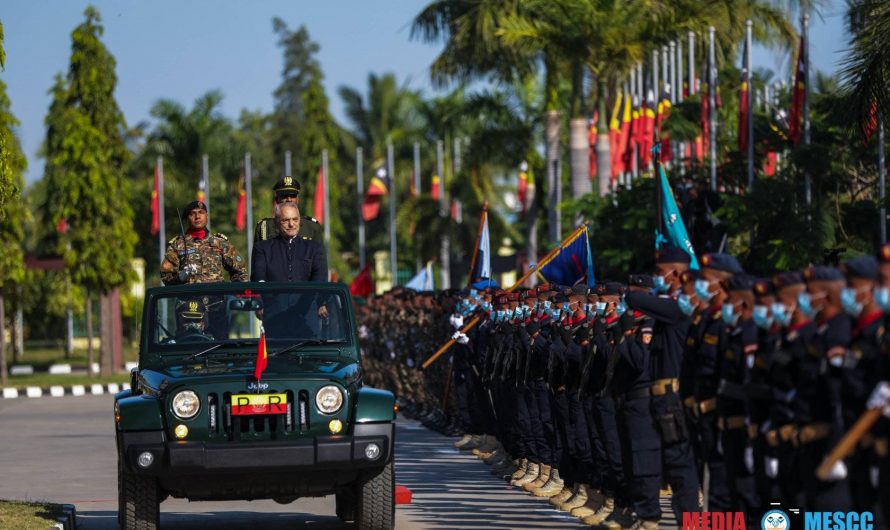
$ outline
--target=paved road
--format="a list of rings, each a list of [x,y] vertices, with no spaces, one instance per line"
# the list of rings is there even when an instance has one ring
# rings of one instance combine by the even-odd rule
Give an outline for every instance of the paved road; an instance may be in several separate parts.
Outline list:
[[[55,398],[0,400],[0,498],[50,501],[77,505],[79,530],[103,530],[116,528],[116,461],[113,431],[111,396],[84,396]],[[480,529],[537,528],[546,529],[585,527],[575,519],[550,509],[548,504],[511,488],[491,475],[488,467],[469,455],[451,449],[451,439],[430,431],[413,421],[400,420],[397,427],[396,458],[396,481],[414,491],[413,504],[397,507],[397,529],[441,528]],[[330,497],[301,499],[287,506],[269,501],[239,502],[196,502],[168,498],[161,506],[163,527],[173,529],[225,528],[254,530],[349,528],[334,516],[334,498]]]

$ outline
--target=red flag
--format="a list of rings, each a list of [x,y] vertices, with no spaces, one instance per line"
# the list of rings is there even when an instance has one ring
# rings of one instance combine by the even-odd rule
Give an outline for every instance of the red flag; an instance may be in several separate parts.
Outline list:
[[[630,123],[626,141],[626,146],[623,154],[624,172],[629,173],[633,171],[633,166],[635,154],[635,147],[640,145],[642,135],[641,120],[641,110],[640,103],[634,95]]]
[[[623,95],[619,92],[616,97],[613,108],[609,124],[609,138],[610,148],[611,170],[610,178],[614,182],[620,173],[620,147],[621,125],[621,112]]]
[[[206,198],[206,183],[203,177],[199,179],[199,183],[198,188],[196,192],[196,200],[201,202],[205,202]]]
[[[68,227],[69,229],[67,218],[62,217],[58,222],[56,228],[58,233],[65,234],[68,232]]]
[[[457,199],[452,199],[451,204],[451,218],[460,224],[462,221],[462,203]]]
[[[378,215],[382,198],[388,194],[388,187],[385,181],[385,170],[380,169],[371,179],[362,205],[362,216],[365,221],[369,221],[375,219]]]
[[[802,127],[801,123],[806,92],[806,69],[805,44],[803,36],[801,36],[800,45],[792,92],[792,99],[788,126],[789,136],[794,146],[798,145],[801,139]]]
[[[658,102],[655,123],[656,137],[660,139],[661,149],[661,153],[660,158],[662,162],[668,162],[672,160],[672,151],[669,136],[666,132],[662,132],[662,128],[665,121],[669,116],[672,106],[669,93],[667,91],[663,91]]]
[[[370,270],[371,265],[367,264],[362,270],[352,281],[349,286],[349,291],[352,296],[363,297],[369,297],[375,290],[372,276]]]
[[[747,69],[748,57],[749,52],[746,41],[743,55],[742,78],[739,96],[739,100],[738,145],[739,151],[746,154],[748,150],[748,116],[750,109],[750,90],[748,84],[749,73]]]
[[[597,133],[597,129],[599,117],[598,112],[594,112],[593,117],[589,120],[588,143],[588,147],[589,179],[594,180],[597,175],[597,155],[596,151]]]
[[[441,180],[438,175],[432,175],[431,194],[431,198],[434,200],[439,200],[440,196],[440,190]]]
[[[320,168],[318,173],[314,199],[313,204],[314,217],[319,223],[324,224],[326,223],[324,197],[325,197],[324,176],[324,172],[323,168]]]
[[[526,209],[526,201],[528,185],[528,177],[527,172],[520,170],[518,177],[517,199],[520,207],[520,213],[524,216]]]
[[[650,89],[647,94],[641,110],[641,116],[640,123],[641,127],[640,144],[640,154],[642,169],[649,167],[652,162],[652,155],[651,150],[654,143],[656,114],[655,110],[654,95]]]
[[[246,224],[246,217],[247,197],[244,178],[243,174],[239,180],[239,192],[236,210],[236,215],[235,226],[238,231],[244,231]]]
[[[876,103],[872,100],[869,110],[869,114],[866,120],[862,125],[866,145],[870,140],[870,139],[877,130],[877,108]]]
[[[160,200],[160,183],[159,168],[156,162],[154,173],[154,184],[151,196],[151,211],[152,215],[151,228],[151,234],[156,235],[160,229],[160,217],[161,215],[159,202]]]
[[[628,151],[631,145],[632,103],[630,94],[626,94],[623,98],[623,108],[620,125],[620,131],[618,141],[619,156],[618,159],[618,173],[628,172],[630,169]]]
[[[262,374],[266,368],[268,356],[267,354],[265,334],[264,330],[261,326],[261,335],[258,344],[257,357],[256,357],[254,377],[258,382],[261,378]]]
[[[777,153],[774,151],[767,151],[766,156],[763,163],[763,172],[766,177],[771,177],[775,176],[777,165]]]

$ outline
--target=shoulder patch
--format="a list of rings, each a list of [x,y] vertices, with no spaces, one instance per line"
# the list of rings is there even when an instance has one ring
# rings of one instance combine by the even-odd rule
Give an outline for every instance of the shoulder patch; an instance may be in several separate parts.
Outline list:
[[[216,233],[213,235],[225,241],[228,241],[228,239],[224,234],[220,233]]]
[[[706,334],[704,337],[704,342],[709,345],[717,345],[719,341],[719,340],[718,336],[710,334]]]

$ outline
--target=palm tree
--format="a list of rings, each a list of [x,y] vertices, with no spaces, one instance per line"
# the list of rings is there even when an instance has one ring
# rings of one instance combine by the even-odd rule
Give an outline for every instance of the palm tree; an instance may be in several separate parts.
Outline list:
[[[863,127],[875,120],[876,109],[886,109],[890,103],[890,38],[890,3],[878,0],[851,0],[848,10],[848,23],[852,37],[850,50],[846,58],[842,74],[850,102],[849,106],[854,109],[856,129],[862,132],[869,127]]]

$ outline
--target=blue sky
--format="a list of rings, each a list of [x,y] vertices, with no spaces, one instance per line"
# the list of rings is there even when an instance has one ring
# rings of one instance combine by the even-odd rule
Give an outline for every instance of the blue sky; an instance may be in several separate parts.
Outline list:
[[[342,105],[335,90],[344,84],[365,90],[368,72],[394,72],[400,81],[429,92],[428,69],[440,46],[409,40],[410,21],[428,1],[424,0],[287,0],[153,0],[149,1],[127,0],[7,0],[1,16],[5,31],[6,69],[0,75],[8,85],[13,111],[21,123],[18,133],[29,160],[28,182],[42,176],[42,162],[36,155],[45,132],[43,122],[49,102],[48,91],[55,73],[66,71],[70,52],[70,32],[82,21],[83,10],[90,2],[100,10],[105,28],[104,42],[117,60],[118,87],[115,95],[129,125],[147,120],[150,107],[159,98],[170,98],[190,107],[193,101],[208,90],[220,88],[224,94],[223,113],[235,118],[242,108],[272,110],[272,92],[280,81],[281,57],[270,20],[278,15],[292,28],[304,23],[321,49],[319,55],[334,116],[343,121]],[[833,72],[847,41],[843,28],[843,1],[832,0],[812,26],[811,52],[815,68]],[[755,51],[755,66],[766,66],[790,76],[789,59],[765,50]]]

